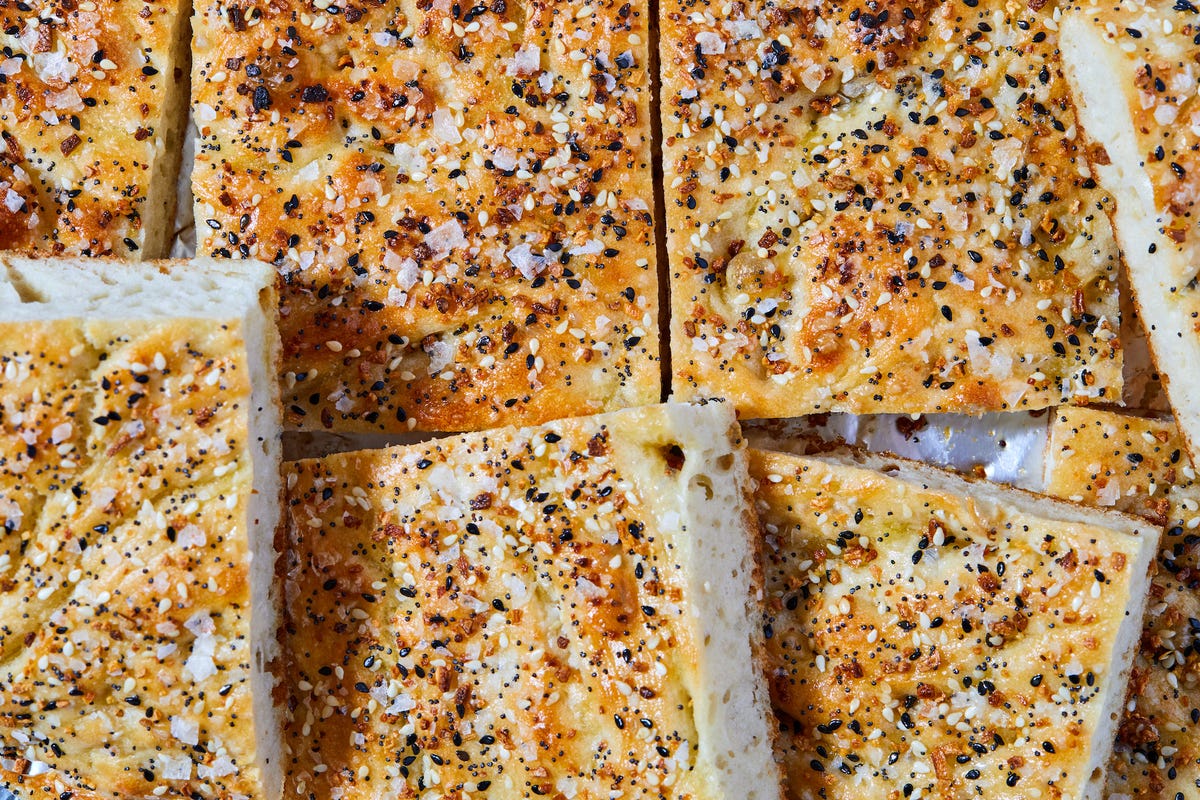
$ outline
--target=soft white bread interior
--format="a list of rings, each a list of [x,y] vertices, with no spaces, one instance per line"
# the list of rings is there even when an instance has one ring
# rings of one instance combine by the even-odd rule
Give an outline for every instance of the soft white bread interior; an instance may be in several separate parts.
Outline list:
[[[1141,102],[1135,85],[1140,61],[1126,56],[1117,42],[1105,35],[1105,26],[1093,18],[1093,13],[1076,10],[1063,16],[1060,40],[1066,74],[1072,86],[1081,124],[1088,138],[1103,148],[1103,156],[1088,159],[1101,184],[1117,199],[1112,217],[1140,317],[1147,330],[1150,347],[1176,418],[1187,440],[1193,459],[1200,455],[1200,334],[1195,327],[1195,299],[1188,300],[1199,265],[1193,243],[1178,244],[1165,235],[1170,223],[1156,198],[1156,187],[1145,162],[1147,144],[1135,125],[1131,104]],[[1181,118],[1178,125],[1189,124]]]
[[[85,326],[96,322],[111,330],[113,322],[177,321],[205,323],[210,327],[238,326],[244,354],[224,353],[249,371],[250,407],[245,415],[248,438],[238,456],[252,461],[252,481],[243,528],[248,532],[250,600],[251,682],[253,717],[239,722],[252,727],[257,765],[267,798],[281,797],[283,782],[282,712],[273,699],[276,680],[271,667],[281,653],[277,636],[280,617],[280,595],[275,574],[275,536],[281,520],[281,416],[277,375],[280,352],[274,270],[263,262],[203,260],[130,263],[107,259],[29,259],[0,254],[0,323],[47,322],[78,319]],[[188,422],[180,436],[198,435],[205,422]],[[172,344],[184,349],[187,340],[177,339]],[[166,405],[177,400],[161,398]]]
[[[707,689],[692,696],[702,761],[718,770],[718,796],[763,800],[780,797],[779,769],[772,759],[773,713],[761,666],[763,662],[762,576],[755,559],[757,527],[749,501],[745,446],[729,403],[711,403],[701,406],[669,404],[664,408],[685,460],[670,484],[648,502],[660,504],[674,493],[683,515],[677,530],[666,526],[669,546],[688,582],[689,610],[696,628],[697,684]],[[647,462],[648,475],[657,466]],[[754,679],[747,680],[747,664]]]
[[[1087,771],[1089,778],[1083,800],[1101,800],[1104,796],[1106,772],[1123,709],[1129,675],[1141,635],[1150,587],[1150,578],[1161,530],[1143,519],[1114,511],[1079,505],[1042,495],[970,478],[893,456],[855,451],[814,456],[818,460],[839,465],[871,469],[914,484],[971,498],[976,504],[1016,510],[1039,518],[1106,528],[1130,537],[1139,543],[1131,568],[1133,582],[1129,590],[1130,604],[1125,608],[1113,648],[1113,664],[1109,674],[1117,675],[1117,680],[1104,682],[1099,700],[1102,709],[1089,749]]]
[[[0,318],[7,322],[79,318],[113,320],[194,317],[204,319],[259,317],[264,323],[277,313],[264,304],[274,279],[274,270],[266,264],[204,258],[133,264],[114,259],[35,259],[0,254],[0,291],[20,301],[0,308]],[[263,340],[251,354],[270,355]]]

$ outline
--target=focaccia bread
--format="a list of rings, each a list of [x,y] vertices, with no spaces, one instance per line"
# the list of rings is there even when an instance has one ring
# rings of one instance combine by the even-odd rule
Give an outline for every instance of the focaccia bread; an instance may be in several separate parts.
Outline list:
[[[44,255],[117,256],[136,259],[166,256],[173,232],[182,130],[186,119],[187,33],[188,6],[175,0],[5,0],[0,11],[0,248]]]
[[[1200,62],[1200,17],[1194,4],[1187,2],[1129,0],[1100,4],[1092,0],[1063,18],[1062,41],[1068,76],[1078,98],[1081,122],[1088,137],[1098,145],[1089,151],[1098,178],[1119,197],[1112,218],[1126,261],[1130,283],[1149,336],[1150,346],[1177,420],[1193,456],[1200,456],[1200,371],[1200,334],[1196,321],[1200,311],[1197,272],[1200,261],[1196,217],[1200,202],[1200,103],[1196,91]]]
[[[1194,529],[1200,525],[1199,487],[1179,428],[1171,420],[1141,417],[1096,409],[1060,408],[1054,413],[1046,455],[1044,481],[1047,493],[1079,503],[1109,508],[1144,517],[1160,526]],[[1183,531],[1168,531],[1168,536],[1181,536]],[[1162,544],[1172,545],[1169,537]]]
[[[456,2],[282,2],[233,7],[207,0],[197,6],[192,103],[200,134],[193,185],[200,254],[258,258],[275,263],[281,273],[284,419],[290,427],[344,431],[468,430],[592,413],[660,401],[658,293],[654,259],[649,100],[648,5],[615,0]]]
[[[273,272],[267,264],[210,261],[134,263],[103,260],[25,260],[0,257],[0,540],[0,764],[20,769],[39,761],[53,771],[36,777],[3,777],[24,799],[69,797],[134,798],[278,798],[282,785],[282,727],[269,666],[278,653],[273,541],[280,517],[280,420],[274,370],[278,359]]]
[[[1136,518],[1077,507],[1017,490],[967,480],[924,466],[864,456],[863,464],[888,469],[885,475],[852,462],[751,451],[751,476],[757,481],[756,508],[762,524],[769,682],[780,721],[780,748],[793,800],[876,797],[1099,798],[1142,617],[1158,530]]]
[[[1118,341],[1117,250],[1105,209],[1107,198],[1093,181],[1077,140],[1075,114],[1057,58],[1056,4],[1007,2],[827,3],[789,10],[761,0],[716,6],[669,0],[662,10],[663,126],[671,281],[673,391],[681,398],[716,395],[732,398],[743,417],[779,417],[831,411],[904,413],[1036,409],[1071,400],[1120,400],[1122,355]]]
[[[1159,567],[1152,584],[1146,622],[1132,672],[1125,711],[1108,772],[1109,797],[1189,797],[1200,784],[1200,621],[1200,569],[1196,530],[1200,525],[1200,487],[1177,427],[1171,422],[1084,409],[1059,410],[1051,428],[1045,475],[1048,492],[1080,502],[1123,510],[1143,516],[1166,529],[1158,555]]]
[[[535,428],[498,430],[386,450],[351,453],[295,463],[288,474],[289,568],[286,585],[287,645],[294,660],[289,793],[314,800],[424,796],[434,787],[445,797],[675,798],[767,800],[780,797],[779,771],[772,759],[770,705],[761,669],[761,578],[755,565],[744,446],[729,404],[698,406],[671,404],[566,420]]]

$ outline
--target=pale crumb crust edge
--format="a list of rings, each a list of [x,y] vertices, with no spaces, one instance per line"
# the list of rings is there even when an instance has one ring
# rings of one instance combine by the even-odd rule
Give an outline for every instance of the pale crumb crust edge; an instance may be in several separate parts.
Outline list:
[[[276,549],[277,534],[284,524],[282,466],[282,419],[280,389],[276,377],[281,359],[281,344],[277,325],[278,296],[271,282],[258,293],[259,305],[248,312],[242,325],[250,370],[251,406],[247,411],[250,440],[246,443],[252,462],[254,491],[248,506],[248,526],[250,551],[252,678],[252,704],[258,765],[267,800],[279,800],[283,797],[285,752],[284,739],[285,716],[283,704],[276,701],[277,665],[282,663],[282,649],[278,636],[283,617],[281,584],[276,578],[276,561],[280,556]]]
[[[766,681],[762,604],[766,591],[757,556],[758,525],[751,501],[752,485],[748,472],[748,451],[729,403],[710,403],[702,409],[713,420],[705,425],[680,412],[686,407],[666,405],[675,430],[683,432],[686,459],[677,480],[689,511],[702,510],[704,518],[692,514],[688,527],[672,538],[691,585],[691,611],[696,632],[698,683],[708,691],[693,698],[702,758],[709,760],[725,783],[717,788],[716,797],[737,797],[746,800],[777,800],[782,797],[782,773],[774,758],[776,728]],[[746,681],[746,664],[751,665],[751,680]],[[721,576],[721,583],[709,582],[711,576]]]
[[[248,309],[260,306],[259,291],[274,285],[275,270],[262,262],[199,259],[132,262],[111,258],[70,258],[36,259],[0,253],[0,319],[9,322],[81,318],[110,320],[242,317]],[[272,308],[271,320],[278,314]]]

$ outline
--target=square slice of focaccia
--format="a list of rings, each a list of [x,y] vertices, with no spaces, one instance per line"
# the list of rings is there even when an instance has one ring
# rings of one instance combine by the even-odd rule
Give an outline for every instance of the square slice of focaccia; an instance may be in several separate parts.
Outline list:
[[[285,594],[295,696],[289,730],[291,793],[313,800],[424,796],[510,798],[779,798],[780,777],[772,757],[770,707],[761,669],[761,582],[754,558],[745,451],[730,405],[685,406],[672,403],[550,423],[542,427],[497,430],[393,449],[342,454],[293,464],[288,474],[289,560]]]
[[[744,417],[778,417],[830,411],[904,413],[1036,409],[1075,399],[1120,399],[1122,358],[1118,342],[1117,250],[1105,210],[1106,197],[1092,180],[1078,143],[1075,115],[1058,62],[1054,4],[982,2],[826,4],[788,10],[760,0],[716,6],[673,0],[663,3],[662,30],[664,168],[671,279],[673,391],[682,398],[717,394],[732,398]]]
[[[1157,530],[1138,518],[1079,507],[997,485],[973,482],[917,464],[863,456],[864,463],[887,472],[863,469],[849,458],[839,461],[751,451],[751,469],[762,530],[769,682],[780,721],[779,749],[794,800],[875,797],[1099,798],[1143,613]]]
[[[261,263],[0,259],[0,765],[10,769],[0,779],[23,800],[71,798],[276,798],[282,786],[281,727],[268,666],[277,653],[273,540],[280,515],[278,391],[272,373],[278,357],[273,270]]]
[[[1075,501],[1139,514],[1165,527],[1143,633],[1131,676],[1125,711],[1108,771],[1108,794],[1114,796],[1171,798],[1192,795],[1200,784],[1200,615],[1200,568],[1196,530],[1200,523],[1200,486],[1177,427],[1171,422],[1085,409],[1059,409],[1051,428],[1045,478],[1048,492]]]
[[[196,6],[193,109],[200,134],[193,185],[200,254],[273,261],[282,275],[283,392],[288,426],[339,431],[468,430],[606,411],[661,399],[650,148],[648,18],[647,3],[617,0],[453,2],[293,2],[226,4],[205,0]]]
[[[0,248],[44,255],[117,256],[136,259],[167,256],[173,231],[182,130],[186,119],[187,31],[188,5],[177,0],[11,0],[0,8]]]
[[[1200,295],[1197,271],[1200,267],[1200,235],[1196,224],[1200,203],[1200,102],[1196,90],[1200,62],[1200,16],[1191,2],[1096,2],[1092,0],[1063,17],[1062,44],[1068,76],[1077,96],[1084,132],[1097,145],[1088,151],[1100,181],[1118,197],[1113,220],[1126,262],[1130,284],[1175,416],[1193,457],[1200,457],[1200,371],[1196,370],[1200,359]]]

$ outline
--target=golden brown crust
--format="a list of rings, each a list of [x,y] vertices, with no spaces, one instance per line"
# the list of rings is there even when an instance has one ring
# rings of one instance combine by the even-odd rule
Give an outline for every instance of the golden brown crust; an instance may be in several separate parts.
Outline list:
[[[792,416],[820,411],[893,412],[1013,410],[1095,398],[1119,398],[1121,385],[1116,292],[1117,251],[1106,215],[1075,138],[1075,115],[1058,62],[1051,6],[1009,2],[887,3],[869,11],[855,4],[825,3],[815,11],[757,2],[713,6],[674,0],[664,4],[662,44],[666,199],[671,257],[674,391],[683,397],[717,394],[733,398],[743,416]]]
[[[751,451],[751,475],[758,481],[757,508],[763,526],[770,681],[775,705],[781,712],[781,757],[788,768],[792,798],[923,797],[1081,797],[1092,778],[1089,760],[1103,718],[1108,685],[1120,680],[1116,639],[1128,609],[1137,608],[1146,576],[1136,574],[1145,545],[1136,537],[1077,521],[1048,520],[984,498],[953,494],[867,471],[800,457]]]
[[[718,558],[694,561],[707,514],[743,520],[744,461],[731,413],[656,406],[521,430],[505,429],[387,450],[337,455],[293,465],[288,476],[291,562],[287,583],[288,639],[297,691],[291,728],[291,790],[307,798],[415,797],[434,784],[447,796],[530,797],[606,797],[617,788],[628,798],[751,796],[776,797],[763,706],[753,710],[763,736],[754,744],[752,727],[718,731],[702,708],[727,702],[706,676],[727,668],[713,663],[704,629],[742,620],[733,630],[746,657],[726,673],[739,675],[735,695],[753,682],[743,607],[749,598],[750,532],[713,530],[702,547],[746,554],[735,581]],[[765,769],[740,786],[727,782],[740,768],[715,741],[729,741]],[[685,498],[694,491],[688,465],[731,503],[720,511]],[[700,583],[720,595],[723,621],[698,615]],[[730,593],[740,580],[744,600]]]
[[[1191,518],[1198,509],[1189,501],[1195,491],[1196,477],[1178,429],[1170,419],[1149,418],[1093,409],[1061,408],[1056,410],[1050,428],[1045,479],[1047,493],[1089,505],[1110,508],[1144,517],[1161,526],[1179,525]]]
[[[477,4],[406,0],[388,5],[278,3],[247,8],[202,3],[197,10],[193,102],[201,136],[193,180],[200,253],[273,260],[281,271],[286,421],[297,428],[342,430],[464,430],[602,411],[659,400],[657,287],[654,269],[646,4],[591,0],[569,6],[537,0],[506,0]]]
[[[39,760],[57,769],[53,777],[83,797],[214,797],[261,796],[251,702],[250,590],[247,515],[254,481],[249,430],[251,386],[241,323],[233,320],[61,321],[0,323],[0,412],[5,422],[0,442],[0,757]]]
[[[0,145],[0,248],[47,255],[110,255],[136,259],[162,256],[171,228],[175,177],[170,167],[179,163],[174,133],[182,124],[182,108],[172,99],[185,90],[186,62],[180,63],[176,43],[187,19],[185,4],[173,0],[41,0],[32,2],[0,1]]]
[[[1047,492],[1078,501],[1138,513],[1165,529],[1145,627],[1134,666],[1127,707],[1108,772],[1108,793],[1138,797],[1172,797],[1193,790],[1200,779],[1200,742],[1196,720],[1200,717],[1200,656],[1197,652],[1200,621],[1200,566],[1195,531],[1200,524],[1200,486],[1184,448],[1183,438],[1174,423],[1088,409],[1060,409],[1051,428],[1046,477]]]

